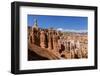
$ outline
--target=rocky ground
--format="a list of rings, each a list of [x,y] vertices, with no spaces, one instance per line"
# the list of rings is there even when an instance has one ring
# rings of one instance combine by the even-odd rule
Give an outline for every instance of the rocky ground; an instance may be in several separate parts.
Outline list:
[[[60,51],[53,50],[49,50],[46,48],[41,48],[41,47],[36,45],[29,42],[28,45],[28,60],[50,60],[65,59],[77,59],[84,58],[88,58],[88,50],[87,46],[88,48],[87,44],[88,46],[87,35],[86,33],[82,34],[71,33],[67,33],[66,36],[68,37],[69,35],[69,39],[73,39],[72,38],[80,41],[81,47],[79,52],[75,51],[77,52],[73,51],[75,52],[71,51],[72,52],[64,51],[60,52]]]

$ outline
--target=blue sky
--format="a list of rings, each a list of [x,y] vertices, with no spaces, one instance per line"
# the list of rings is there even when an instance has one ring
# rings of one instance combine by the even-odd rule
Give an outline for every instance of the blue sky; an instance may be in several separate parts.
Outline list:
[[[67,30],[76,31],[87,31],[88,27],[87,29],[88,25],[88,17],[84,17],[72,16],[58,16],[44,15],[28,15],[28,26],[33,26],[33,25],[35,21],[33,20],[37,19],[38,25],[39,27],[44,28],[49,28],[53,27],[54,29],[63,30],[69,31]]]

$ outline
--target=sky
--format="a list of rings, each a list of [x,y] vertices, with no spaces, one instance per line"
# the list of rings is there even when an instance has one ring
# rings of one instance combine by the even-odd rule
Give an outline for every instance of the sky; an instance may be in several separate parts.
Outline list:
[[[35,19],[37,19],[38,27],[43,28],[53,28],[61,31],[65,31],[80,32],[87,32],[88,26],[88,17],[84,17],[72,16],[59,16],[45,15],[28,15],[28,20],[27,18],[28,24],[28,26],[33,26],[35,21]]]

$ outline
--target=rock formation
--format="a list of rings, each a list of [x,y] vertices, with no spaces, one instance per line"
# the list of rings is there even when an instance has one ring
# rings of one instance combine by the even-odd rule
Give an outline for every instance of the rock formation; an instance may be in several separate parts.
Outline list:
[[[28,37],[29,49],[30,49],[36,53],[37,54],[41,56],[45,57],[49,59],[63,59],[61,58],[68,59],[83,58],[87,58],[88,56],[87,42],[88,44],[87,38],[87,34],[83,35],[85,34],[68,33],[64,33],[60,31],[57,31],[53,29],[47,29],[39,28],[37,23],[37,19],[34,25],[29,32]],[[39,51],[36,51],[37,50]]]

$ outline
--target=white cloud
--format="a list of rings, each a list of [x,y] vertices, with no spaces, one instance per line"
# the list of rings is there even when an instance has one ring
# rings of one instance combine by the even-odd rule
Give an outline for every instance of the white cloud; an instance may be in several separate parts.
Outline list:
[[[61,28],[56,29],[59,31],[63,31],[63,29]]]
[[[67,32],[73,32],[80,33],[84,33],[88,31],[86,30],[79,30],[69,29],[57,28],[58,31]]]

